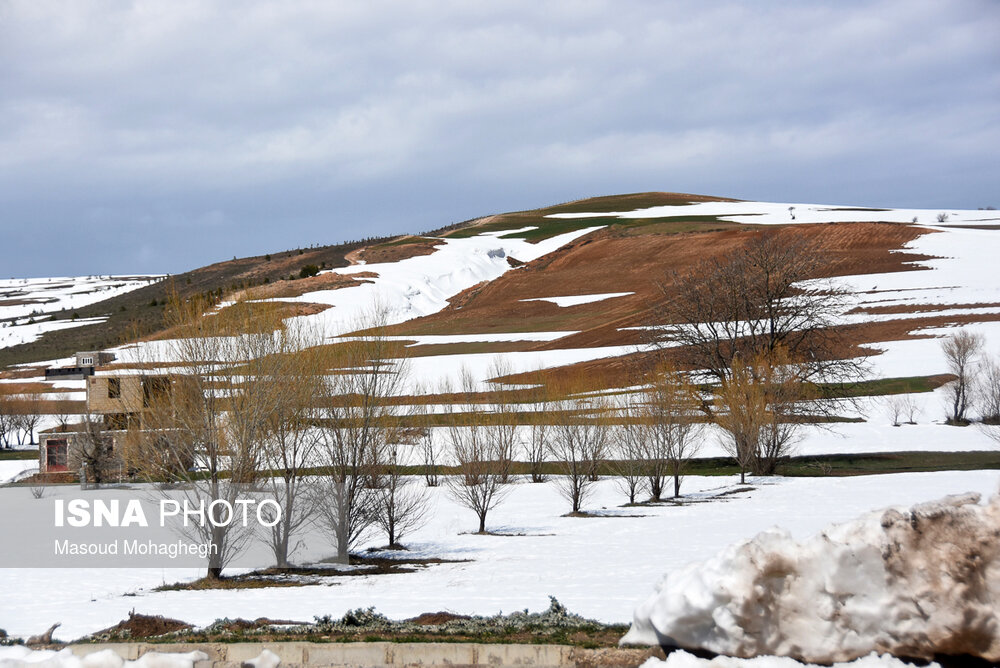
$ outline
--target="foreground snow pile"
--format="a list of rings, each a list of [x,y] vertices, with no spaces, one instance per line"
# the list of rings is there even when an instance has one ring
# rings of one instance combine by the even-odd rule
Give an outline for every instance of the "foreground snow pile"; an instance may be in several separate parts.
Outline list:
[[[668,574],[658,585],[656,592],[637,608],[632,626],[622,643],[700,648],[733,656],[781,655],[821,663],[850,660],[876,652],[926,659],[936,654],[970,654],[1000,661],[1000,496],[994,496],[987,505],[979,505],[980,495],[971,493],[913,506],[909,511],[891,510],[873,512],[798,543],[784,530],[770,529],[747,541],[730,546],[715,557]]]
[[[192,668],[197,661],[208,661],[209,656],[200,650],[182,654],[147,652],[136,661],[125,661],[116,653],[110,649],[92,653],[82,658],[75,656],[69,648],[58,650],[31,650],[22,646],[0,647],[0,668],[12,668],[26,666],[34,668],[122,668],[126,666],[130,668]],[[264,654],[251,662],[271,658],[264,655],[274,655],[266,650]]]
[[[702,659],[683,651],[674,651],[663,661],[652,657],[644,663],[641,668],[821,668],[815,664],[804,664],[786,657],[763,656],[751,659],[741,659],[722,656],[711,659]],[[873,653],[848,663],[835,663],[831,668],[907,668],[913,665],[890,656]],[[940,668],[939,663],[930,663],[925,668]]]

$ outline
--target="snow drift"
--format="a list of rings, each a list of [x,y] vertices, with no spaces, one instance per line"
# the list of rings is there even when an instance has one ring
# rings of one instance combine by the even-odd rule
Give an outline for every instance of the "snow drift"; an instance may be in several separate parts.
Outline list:
[[[741,659],[729,657],[717,657],[713,659],[702,659],[681,650],[670,652],[665,661],[650,657],[640,668],[913,668],[913,664],[897,659],[888,655],[878,655],[874,653],[850,662],[836,663],[829,667],[812,664],[804,664],[787,657],[762,656],[751,659]],[[932,662],[924,668],[941,668],[940,664]]]
[[[980,495],[971,493],[922,504],[905,511],[894,509],[869,513],[854,521],[831,527],[815,537],[796,543],[785,530],[773,529],[729,547],[713,558],[665,575],[652,595],[636,609],[632,627],[621,643],[699,648],[736,657],[775,655],[822,663],[853,660],[873,652],[928,659],[937,654],[968,654],[1000,661],[1000,496],[994,496],[987,505],[979,505]]]

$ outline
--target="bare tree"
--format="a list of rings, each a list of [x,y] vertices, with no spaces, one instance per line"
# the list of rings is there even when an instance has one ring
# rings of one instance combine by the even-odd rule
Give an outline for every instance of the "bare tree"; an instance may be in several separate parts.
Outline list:
[[[427,487],[436,487],[440,485],[441,471],[440,457],[434,438],[434,419],[429,406],[418,399],[413,408],[413,416],[416,422],[417,428],[415,436],[417,448],[420,455],[425,483]],[[415,392],[418,397],[423,394],[419,389]]]
[[[508,464],[503,458],[504,453],[498,449],[499,439],[491,438],[489,425],[480,420],[474,419],[465,424],[461,419],[454,404],[448,404],[447,410],[451,418],[447,431],[447,439],[451,457],[456,467],[456,474],[448,478],[449,491],[456,502],[474,512],[478,519],[478,533],[486,534],[486,520],[489,512],[502,502],[506,495],[509,477]],[[476,406],[477,384],[468,369],[463,368],[460,379],[461,394],[465,397],[464,406]],[[450,395],[450,388],[446,384],[445,388]]]
[[[17,409],[17,423],[19,428],[26,438],[29,445],[35,444],[35,432],[41,420],[41,402],[37,394],[30,393],[26,393],[18,396],[15,401]],[[18,444],[23,444],[20,439]]]
[[[726,380],[721,383],[715,399],[715,421],[724,430],[723,447],[735,459],[740,471],[740,482],[745,483],[745,473],[753,468],[762,431],[766,420],[767,400],[763,385],[756,382],[752,368],[737,358],[733,363],[731,371]]]
[[[528,430],[528,435],[525,445],[525,452],[528,466],[529,478],[532,483],[542,483],[546,481],[547,477],[544,472],[544,466],[549,453],[549,443],[552,432],[552,404],[549,388],[544,382],[540,371],[535,380],[535,386],[529,391],[530,401],[534,409]]]
[[[989,355],[981,364],[980,382],[981,416],[984,423],[990,425],[1000,425],[1000,360]]]
[[[856,358],[844,358],[850,350],[843,328],[838,328],[838,318],[849,302],[849,293],[827,280],[816,280],[826,272],[821,252],[800,237],[770,231],[748,232],[745,245],[722,256],[705,260],[683,276],[676,273],[660,284],[665,303],[658,313],[661,326],[655,342],[680,347],[673,351],[690,368],[703,370],[718,383],[725,382],[731,375],[734,360],[739,356],[748,359],[782,348],[802,365],[799,375],[804,381],[831,383],[855,381],[864,375],[865,364]]]
[[[700,448],[700,436],[703,424],[697,420],[695,414],[699,405],[699,390],[689,380],[686,374],[671,365],[664,365],[658,369],[641,405],[639,416],[646,429],[642,440],[643,456],[646,462],[650,495],[653,500],[660,500],[664,494],[665,479],[669,477],[673,479],[673,498],[680,496],[681,481],[689,464]]]
[[[279,393],[276,401],[270,403],[272,411],[268,418],[261,450],[262,463],[266,472],[261,481],[263,495],[277,502],[281,512],[280,521],[271,526],[268,536],[277,566],[287,567],[294,548],[294,538],[313,518],[315,495],[311,493],[310,479],[306,475],[308,468],[317,463],[320,440],[317,411],[314,404],[323,387],[323,362],[325,358],[320,347],[323,342],[322,332],[302,325],[280,327],[280,322],[275,341],[275,351],[263,358],[265,368],[257,369],[271,379]]]
[[[745,473],[749,470],[758,475],[774,475],[780,461],[791,454],[802,427],[810,417],[809,410],[813,403],[810,395],[811,385],[802,381],[804,367],[791,360],[785,350],[779,346],[771,354],[761,353],[745,361],[738,357],[734,361],[730,378],[719,386],[716,396],[716,423],[727,433],[723,445],[736,460],[741,472],[741,482],[745,482]]]
[[[958,378],[944,386],[949,405],[948,424],[961,425],[968,424],[967,414],[971,405],[975,379],[974,376],[975,366],[984,344],[983,336],[963,329],[945,339],[942,344],[942,348],[949,372]]]
[[[362,322],[357,333],[334,345],[331,349],[336,358],[325,367],[332,370],[324,384],[321,403],[325,416],[320,432],[322,439],[320,454],[328,475],[322,477],[318,495],[320,519],[335,544],[338,560],[349,561],[351,548],[368,532],[375,520],[375,494],[373,490],[389,444],[400,441],[402,430],[400,420],[401,408],[391,400],[401,394],[408,369],[407,359],[398,357],[400,348],[387,337],[388,312],[377,306]]]
[[[0,393],[0,447],[9,448],[11,443],[9,434],[14,428],[14,415],[12,396],[7,394]]]
[[[402,464],[400,460],[400,444],[393,444],[389,447],[387,459],[382,469],[381,484],[375,491],[375,520],[378,525],[387,535],[389,549],[401,549],[400,541],[404,535],[412,532],[424,524],[428,518],[429,506],[426,487],[419,485],[412,477],[404,475]]]
[[[646,467],[644,457],[643,440],[645,436],[646,427],[638,416],[641,410],[641,403],[631,400],[628,407],[613,432],[615,443],[611,450],[613,454],[612,468],[616,476],[616,483],[628,498],[628,503],[634,504],[641,487],[646,478]]]
[[[598,466],[607,455],[609,444],[608,412],[609,406],[608,401],[600,395],[588,398],[575,398],[573,390],[580,385],[572,382],[559,390],[559,398],[553,402],[553,414],[554,423],[550,443],[550,457],[563,474],[555,480],[562,495],[571,504],[571,513],[579,513],[592,490],[592,485],[598,478]]]
[[[133,450],[128,460],[153,482],[183,482],[180,492],[189,504],[212,509],[206,522],[193,522],[185,531],[194,538],[211,546],[207,568],[208,578],[220,578],[223,568],[249,545],[253,528],[225,520],[222,512],[250,490],[261,465],[261,448],[282,387],[261,366],[274,349],[275,339],[273,305],[240,303],[217,313],[209,313],[210,303],[197,298],[184,301],[174,295],[167,308],[167,324],[176,337],[158,346],[139,346],[139,354],[155,365],[183,365],[185,374],[152,376],[143,379],[142,426],[128,437]]]
[[[510,483],[513,471],[513,465],[522,448],[516,421],[517,407],[511,400],[509,392],[503,389],[497,379],[510,375],[512,371],[510,364],[504,358],[497,356],[492,360],[488,373],[496,387],[486,413],[480,416],[487,426],[487,438],[491,441],[490,448],[500,466],[500,474],[504,483]]]
[[[113,480],[116,474],[120,472],[120,461],[116,456],[112,435],[106,430],[102,416],[85,413],[81,431],[77,434],[75,439],[80,458],[80,463],[87,482],[96,485],[104,484]]]

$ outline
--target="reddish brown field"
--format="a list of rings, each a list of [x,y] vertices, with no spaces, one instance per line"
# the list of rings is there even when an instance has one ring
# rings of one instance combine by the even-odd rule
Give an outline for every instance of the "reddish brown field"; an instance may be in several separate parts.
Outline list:
[[[395,335],[480,333],[518,331],[576,331],[580,333],[553,342],[536,344],[530,348],[537,350],[631,344],[639,343],[639,332],[621,329],[648,324],[657,305],[662,302],[673,272],[683,275],[703,259],[721,255],[745,243],[761,230],[742,226],[736,229],[706,232],[628,234],[609,228],[589,235],[486,284],[477,285],[452,299],[450,307],[436,314],[406,322],[392,329]],[[917,270],[921,267],[908,264],[927,257],[898,251],[902,245],[928,231],[904,225],[880,223],[854,223],[846,224],[805,225],[768,228],[768,233],[789,237],[789,241],[804,239],[828,259],[818,277]],[[634,292],[629,296],[563,308],[549,302],[520,301],[533,298],[607,292]]]

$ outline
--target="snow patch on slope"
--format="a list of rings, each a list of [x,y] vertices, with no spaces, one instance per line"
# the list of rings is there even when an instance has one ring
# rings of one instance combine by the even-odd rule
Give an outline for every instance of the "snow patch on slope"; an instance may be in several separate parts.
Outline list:
[[[523,262],[530,262],[602,227],[596,226],[570,232],[534,243],[515,238],[501,238],[487,234],[465,238],[445,238],[432,254],[413,257],[395,262],[358,265],[330,270],[343,275],[374,271],[378,276],[363,284],[345,288],[307,293],[287,301],[298,301],[328,304],[334,307],[319,314],[303,317],[321,323],[328,335],[336,336],[355,330],[360,320],[371,310],[373,304],[382,305],[389,311],[390,323],[397,323],[438,312],[448,306],[448,300],[463,291],[483,282],[494,280],[512,268],[507,257],[513,257]]]
[[[524,299],[518,300],[524,302],[541,301],[545,301],[553,303],[561,307],[566,307],[596,302],[605,300],[634,294],[634,292],[618,292],[616,293],[607,293],[580,295],[549,297],[544,297]]]
[[[915,505],[909,510],[891,509],[869,513],[854,521],[831,527],[806,541],[796,542],[788,531],[776,528],[731,546],[709,560],[669,573],[661,580],[653,594],[636,609],[633,624],[623,643],[701,648],[733,656],[783,655],[820,663],[850,660],[875,651],[928,659],[937,654],[970,654],[997,661],[1000,655],[1000,494],[981,506],[976,492]]]
[[[577,219],[612,216],[624,219],[651,219],[682,216],[715,216],[727,221],[752,224],[828,223],[833,222],[889,222],[928,225],[976,224],[983,225],[1000,224],[1000,213],[991,210],[889,209],[796,203],[782,203],[739,201],[735,202],[704,202],[681,205],[666,205],[621,212],[599,213],[565,213],[549,214],[546,218],[565,219]],[[938,221],[938,216],[946,216],[946,221]]]

